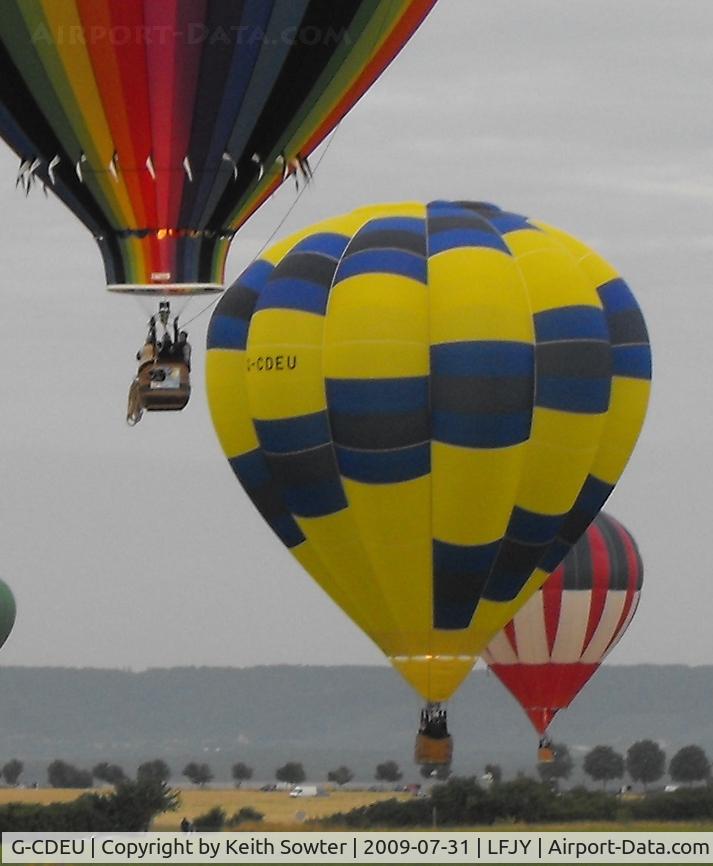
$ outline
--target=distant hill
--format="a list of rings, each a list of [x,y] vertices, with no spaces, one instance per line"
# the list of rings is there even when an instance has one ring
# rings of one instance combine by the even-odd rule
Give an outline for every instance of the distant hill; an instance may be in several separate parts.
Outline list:
[[[416,779],[411,755],[420,701],[391,669],[374,667],[318,667],[268,666],[242,669],[222,668],[154,669],[138,673],[117,670],[13,667],[0,670],[0,762],[19,757],[28,766],[22,780],[44,782],[44,766],[57,757],[88,767],[102,759],[122,764],[128,772],[143,760],[162,756],[178,775],[187,760],[207,760],[218,779],[229,780],[230,765],[240,759],[255,767],[256,779],[273,779],[275,767],[288,760],[302,760],[311,779],[322,779],[330,768],[346,762],[363,781],[372,777],[376,762],[394,758]],[[619,666],[603,668],[569,711],[562,712],[552,727],[555,739],[566,742],[577,756],[597,744],[607,744],[623,751],[635,740],[646,737],[658,740],[670,754],[687,743],[701,744],[713,757],[713,666]],[[449,707],[450,726],[455,739],[454,771],[479,774],[487,761],[500,762],[508,774],[532,769],[537,738],[514,701],[495,678],[478,669],[466,682]]]

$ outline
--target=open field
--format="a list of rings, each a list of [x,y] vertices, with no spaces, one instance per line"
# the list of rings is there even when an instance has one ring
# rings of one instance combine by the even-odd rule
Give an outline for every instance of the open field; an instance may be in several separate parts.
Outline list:
[[[264,823],[286,828],[290,825],[297,827],[301,820],[295,816],[301,812],[300,818],[317,818],[363,806],[381,800],[395,798],[408,799],[411,795],[406,793],[358,791],[333,791],[326,797],[291,798],[287,791],[264,792],[231,788],[221,789],[180,789],[181,803],[177,812],[159,815],[152,828],[161,831],[178,830],[183,817],[193,819],[216,806],[221,806],[229,817],[242,807],[249,806],[264,814]],[[43,788],[39,789],[0,789],[0,805],[12,802],[46,804],[54,802],[68,802],[82,795],[84,790]]]
[[[265,814],[264,824],[249,826],[245,830],[306,830],[297,814],[317,818],[391,798],[407,799],[412,795],[405,793],[357,791],[334,791],[327,797],[291,799],[286,791],[266,792],[226,788],[222,789],[180,789],[181,804],[177,812],[159,816],[152,829],[163,831],[176,831],[183,816],[192,819],[216,806],[223,808],[229,816],[244,806],[250,806]],[[476,826],[443,828],[442,832],[464,831],[479,832],[560,832],[564,833],[613,831],[666,832],[713,832],[713,822],[643,822],[583,822],[556,824],[496,824],[490,827]],[[43,804],[71,801],[86,792],[79,789],[0,789],[0,805],[12,802],[36,803]],[[432,828],[423,827],[429,832],[433,832]],[[394,829],[395,833],[405,832]]]
[[[388,799],[409,799],[412,795],[407,793],[336,790],[324,797],[290,798],[287,791],[265,792],[247,789],[223,788],[196,789],[192,788],[179,788],[181,803],[177,812],[164,814],[157,818],[152,828],[159,831],[177,831],[183,817],[193,819],[216,806],[222,807],[229,817],[242,807],[249,806],[264,814],[264,829],[306,830],[300,825],[305,818],[318,818]],[[486,832],[490,830],[562,832],[634,831],[713,832],[713,822],[665,822],[641,821],[637,822],[578,822],[554,824],[496,824],[491,827],[480,826],[447,828],[451,830]],[[31,789],[0,788],[0,807],[10,802],[35,803],[44,805],[54,802],[68,802],[88,792],[83,790],[46,788]],[[90,790],[109,793],[111,788]]]

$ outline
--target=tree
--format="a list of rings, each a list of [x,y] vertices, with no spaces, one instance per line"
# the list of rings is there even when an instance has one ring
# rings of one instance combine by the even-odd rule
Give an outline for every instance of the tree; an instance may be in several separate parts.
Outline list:
[[[0,808],[0,825],[4,831],[36,831],[40,828],[46,831],[103,832],[126,832],[147,831],[156,814],[177,809],[179,801],[177,792],[170,790],[164,782],[151,780],[144,782],[127,781],[119,784],[112,794],[85,793],[70,802],[45,805],[12,803]]]
[[[402,778],[402,774],[397,763],[394,761],[387,761],[377,765],[375,775],[377,781],[396,782]]]
[[[242,781],[251,779],[253,775],[253,770],[254,769],[242,762],[237,762],[232,767],[232,776],[236,783],[236,787],[240,787]]]
[[[193,821],[194,828],[200,832],[216,832],[221,830],[227,822],[227,816],[224,810],[219,806],[215,806],[207,812],[195,818]]]
[[[118,765],[105,762],[100,762],[92,770],[92,774],[95,779],[102,781],[114,786],[126,780],[126,776],[122,768]]]
[[[258,823],[264,818],[264,814],[259,812],[252,807],[248,806],[244,806],[238,811],[226,822],[227,826],[233,828],[245,823]]]
[[[342,786],[352,780],[354,776],[353,772],[346,766],[342,765],[335,769],[328,772],[327,775],[327,780],[335,783],[341,787]]]
[[[202,787],[213,779],[212,771],[207,763],[189,762],[183,770],[182,774],[190,780],[194,784],[200,785]]]
[[[60,788],[88,788],[92,787],[93,778],[91,772],[80,769],[61,760],[55,760],[48,766],[47,771],[48,780],[51,787]]]
[[[24,767],[23,763],[17,759],[13,759],[4,764],[2,768],[2,776],[8,785],[13,786],[17,785],[19,778],[23,771]]]
[[[583,766],[584,772],[596,781],[601,781],[604,789],[608,780],[621,779],[624,774],[624,757],[609,746],[600,745],[592,749],[585,757]]]
[[[498,785],[502,780],[502,770],[499,764],[489,763],[485,765],[484,772],[484,776],[490,776],[492,784]]]
[[[171,775],[171,771],[166,762],[160,759],[156,759],[151,761],[145,762],[138,767],[136,777],[138,782],[154,781],[167,782]]]
[[[669,774],[673,781],[687,783],[706,780],[710,777],[711,765],[703,749],[696,745],[689,745],[680,749],[671,759],[669,767]]]
[[[554,754],[554,761],[547,763],[541,763],[537,765],[537,771],[540,777],[544,781],[556,781],[570,777],[574,764],[567,746],[559,743],[552,743],[551,747]]]
[[[654,782],[661,778],[664,774],[666,758],[665,753],[654,740],[639,740],[628,749],[626,757],[626,769],[630,777],[636,782],[641,782],[645,789],[649,783]]]
[[[298,784],[306,780],[306,774],[302,764],[298,762],[288,762],[275,770],[275,776],[278,781],[294,784]]]
[[[112,804],[112,809],[115,814],[116,829],[124,831],[147,831],[154,817],[159,814],[178,810],[180,799],[178,792],[169,788],[163,780],[157,779],[136,780],[128,780],[120,783],[111,797],[107,798],[107,803]],[[94,799],[101,799],[95,793]]]

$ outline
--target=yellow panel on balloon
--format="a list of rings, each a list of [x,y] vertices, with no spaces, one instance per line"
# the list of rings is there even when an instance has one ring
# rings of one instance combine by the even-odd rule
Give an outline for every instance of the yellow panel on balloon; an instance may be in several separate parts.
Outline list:
[[[646,412],[650,391],[650,380],[617,377],[613,378],[610,405],[598,450],[591,470],[593,475],[610,484],[614,484],[623,471],[638,437]]]
[[[426,700],[433,702],[439,702],[446,701],[461,684],[470,672],[476,660],[475,656],[459,658],[434,656],[429,658],[393,657],[389,659],[392,665],[411,686]]]
[[[589,473],[594,460],[605,418],[603,414],[575,414],[537,407],[534,411],[531,437],[528,448],[528,457],[517,495],[517,504],[521,507],[540,514],[552,515],[563,514],[571,508]]]
[[[321,337],[324,321],[321,316],[293,310],[277,309],[258,312],[253,318],[255,322],[255,337],[251,326],[246,355],[246,382],[250,395],[250,404],[253,417],[263,420],[271,420],[310,414],[325,410],[326,402],[323,378]]]
[[[389,652],[394,640],[398,639],[397,615],[384,604],[374,604],[374,600],[382,598],[378,580],[358,532],[356,524],[348,508],[332,514],[315,518],[297,517],[298,525],[309,542],[318,552],[326,575],[324,587],[330,591],[331,586],[349,598],[349,605],[346,609],[349,614],[371,622],[374,632],[373,636],[384,652]]]
[[[353,277],[337,284],[331,291],[325,330],[324,366],[326,376],[333,378],[351,378],[364,379],[427,375],[429,370],[428,313],[426,286],[403,276],[378,273]]]
[[[420,652],[432,629],[432,603],[431,485],[429,476],[407,482],[375,485],[360,483],[345,479],[343,483],[349,504],[349,513],[356,526],[382,597],[396,622],[398,635],[393,644],[403,653]]]
[[[230,458],[251,451],[259,446],[252,418],[248,409],[248,392],[242,385],[238,386],[244,378],[245,353],[241,351],[225,350],[215,350],[206,354],[206,380],[207,394],[213,423],[222,448]]]
[[[430,313],[430,339],[432,344],[461,341],[486,340],[533,342],[534,334],[527,293],[514,259],[502,252],[486,248],[457,248],[434,256],[429,261]]]
[[[548,241],[548,245],[517,257],[517,263],[528,286],[528,295],[533,313],[565,306],[589,306],[601,308],[601,302],[594,286],[589,279],[585,278],[572,255],[562,249],[552,241]]]
[[[535,225],[542,228],[549,236],[554,238],[573,255],[579,266],[596,287],[620,276],[613,266],[580,240],[556,228],[539,221],[533,221]]]
[[[307,572],[341,609],[351,608],[352,595],[335,581],[322,561],[318,550],[308,540],[291,550],[292,554]],[[375,627],[370,610],[363,610],[359,612],[355,609],[351,617],[366,634],[372,637]]]
[[[464,448],[434,441],[431,452],[433,483],[433,536],[450,544],[469,545],[486,544],[498,540],[505,534],[522,471],[528,443],[497,449],[484,449]]]

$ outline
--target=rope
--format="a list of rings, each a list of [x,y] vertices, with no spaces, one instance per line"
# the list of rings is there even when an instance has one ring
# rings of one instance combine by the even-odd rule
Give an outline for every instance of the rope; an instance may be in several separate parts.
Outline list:
[[[250,264],[256,261],[262,254],[276,236],[295,208],[304,192],[308,188],[309,184],[305,183],[301,187],[290,206],[261,247],[251,260]],[[332,143],[339,128],[340,124],[337,124],[331,134],[313,170],[313,175],[317,172]],[[209,310],[220,300],[221,295],[219,295],[186,322],[183,323],[183,327],[187,327]]]
[[[139,381],[137,376],[131,383],[128,397],[127,414],[126,421],[129,426],[133,427],[140,421],[143,415],[143,407],[141,403],[139,392]]]

